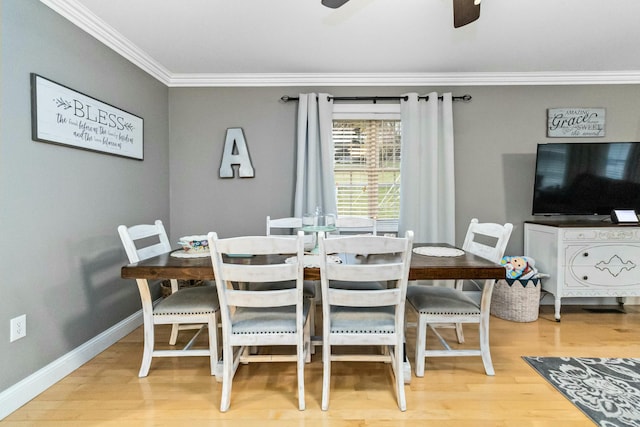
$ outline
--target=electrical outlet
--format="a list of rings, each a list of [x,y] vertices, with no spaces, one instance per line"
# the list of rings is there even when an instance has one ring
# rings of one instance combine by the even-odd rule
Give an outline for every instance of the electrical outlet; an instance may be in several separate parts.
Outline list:
[[[22,315],[14,318],[10,320],[10,343],[26,336],[26,315]]]

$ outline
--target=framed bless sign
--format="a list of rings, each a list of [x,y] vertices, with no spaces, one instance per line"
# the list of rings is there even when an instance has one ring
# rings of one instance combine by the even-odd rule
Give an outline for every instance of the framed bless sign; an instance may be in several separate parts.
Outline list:
[[[86,150],[143,160],[143,134],[144,128],[143,119],[113,106],[32,73],[31,82],[32,140],[73,147]]]

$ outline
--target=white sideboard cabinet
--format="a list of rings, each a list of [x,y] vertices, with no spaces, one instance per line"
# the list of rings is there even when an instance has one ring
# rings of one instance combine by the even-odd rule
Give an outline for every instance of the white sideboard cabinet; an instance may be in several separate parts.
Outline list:
[[[533,258],[539,271],[551,276],[542,280],[542,289],[554,295],[555,299],[555,320],[560,321],[561,299],[565,297],[617,297],[640,296],[640,227],[597,222],[537,221],[527,221],[524,225],[524,255]]]

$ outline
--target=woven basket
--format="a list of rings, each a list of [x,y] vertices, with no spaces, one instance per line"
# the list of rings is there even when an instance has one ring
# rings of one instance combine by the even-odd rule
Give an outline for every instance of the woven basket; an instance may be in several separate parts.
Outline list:
[[[179,289],[187,288],[205,285],[205,281],[201,280],[178,280],[178,285]],[[161,283],[161,287],[162,297],[164,298],[168,297],[172,293],[170,281],[168,280],[163,280]]]
[[[507,320],[518,322],[531,322],[538,319],[540,298],[540,279],[534,279],[521,281],[516,279],[501,279],[496,282],[492,296],[490,313],[495,316]]]

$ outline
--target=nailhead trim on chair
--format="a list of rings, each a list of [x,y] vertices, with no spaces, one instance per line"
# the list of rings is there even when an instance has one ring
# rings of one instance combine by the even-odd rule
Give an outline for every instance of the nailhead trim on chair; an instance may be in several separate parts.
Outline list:
[[[232,332],[232,334],[237,335],[255,335],[257,334],[261,335],[276,334],[292,334],[296,332],[294,331],[274,331],[264,332],[250,331],[248,332]]]
[[[427,311],[419,310],[420,314],[442,315],[480,315],[480,311],[460,311],[456,312],[452,311]]]
[[[205,310],[207,311],[189,312],[185,312],[179,311],[175,312],[171,312],[153,313],[154,316],[178,315],[192,315],[209,314],[213,313],[217,310]]]
[[[350,333],[357,334],[368,333],[389,334],[393,334],[394,332],[395,331],[381,330],[348,330],[334,329],[332,328],[331,332],[334,333],[341,333],[350,334]]]

